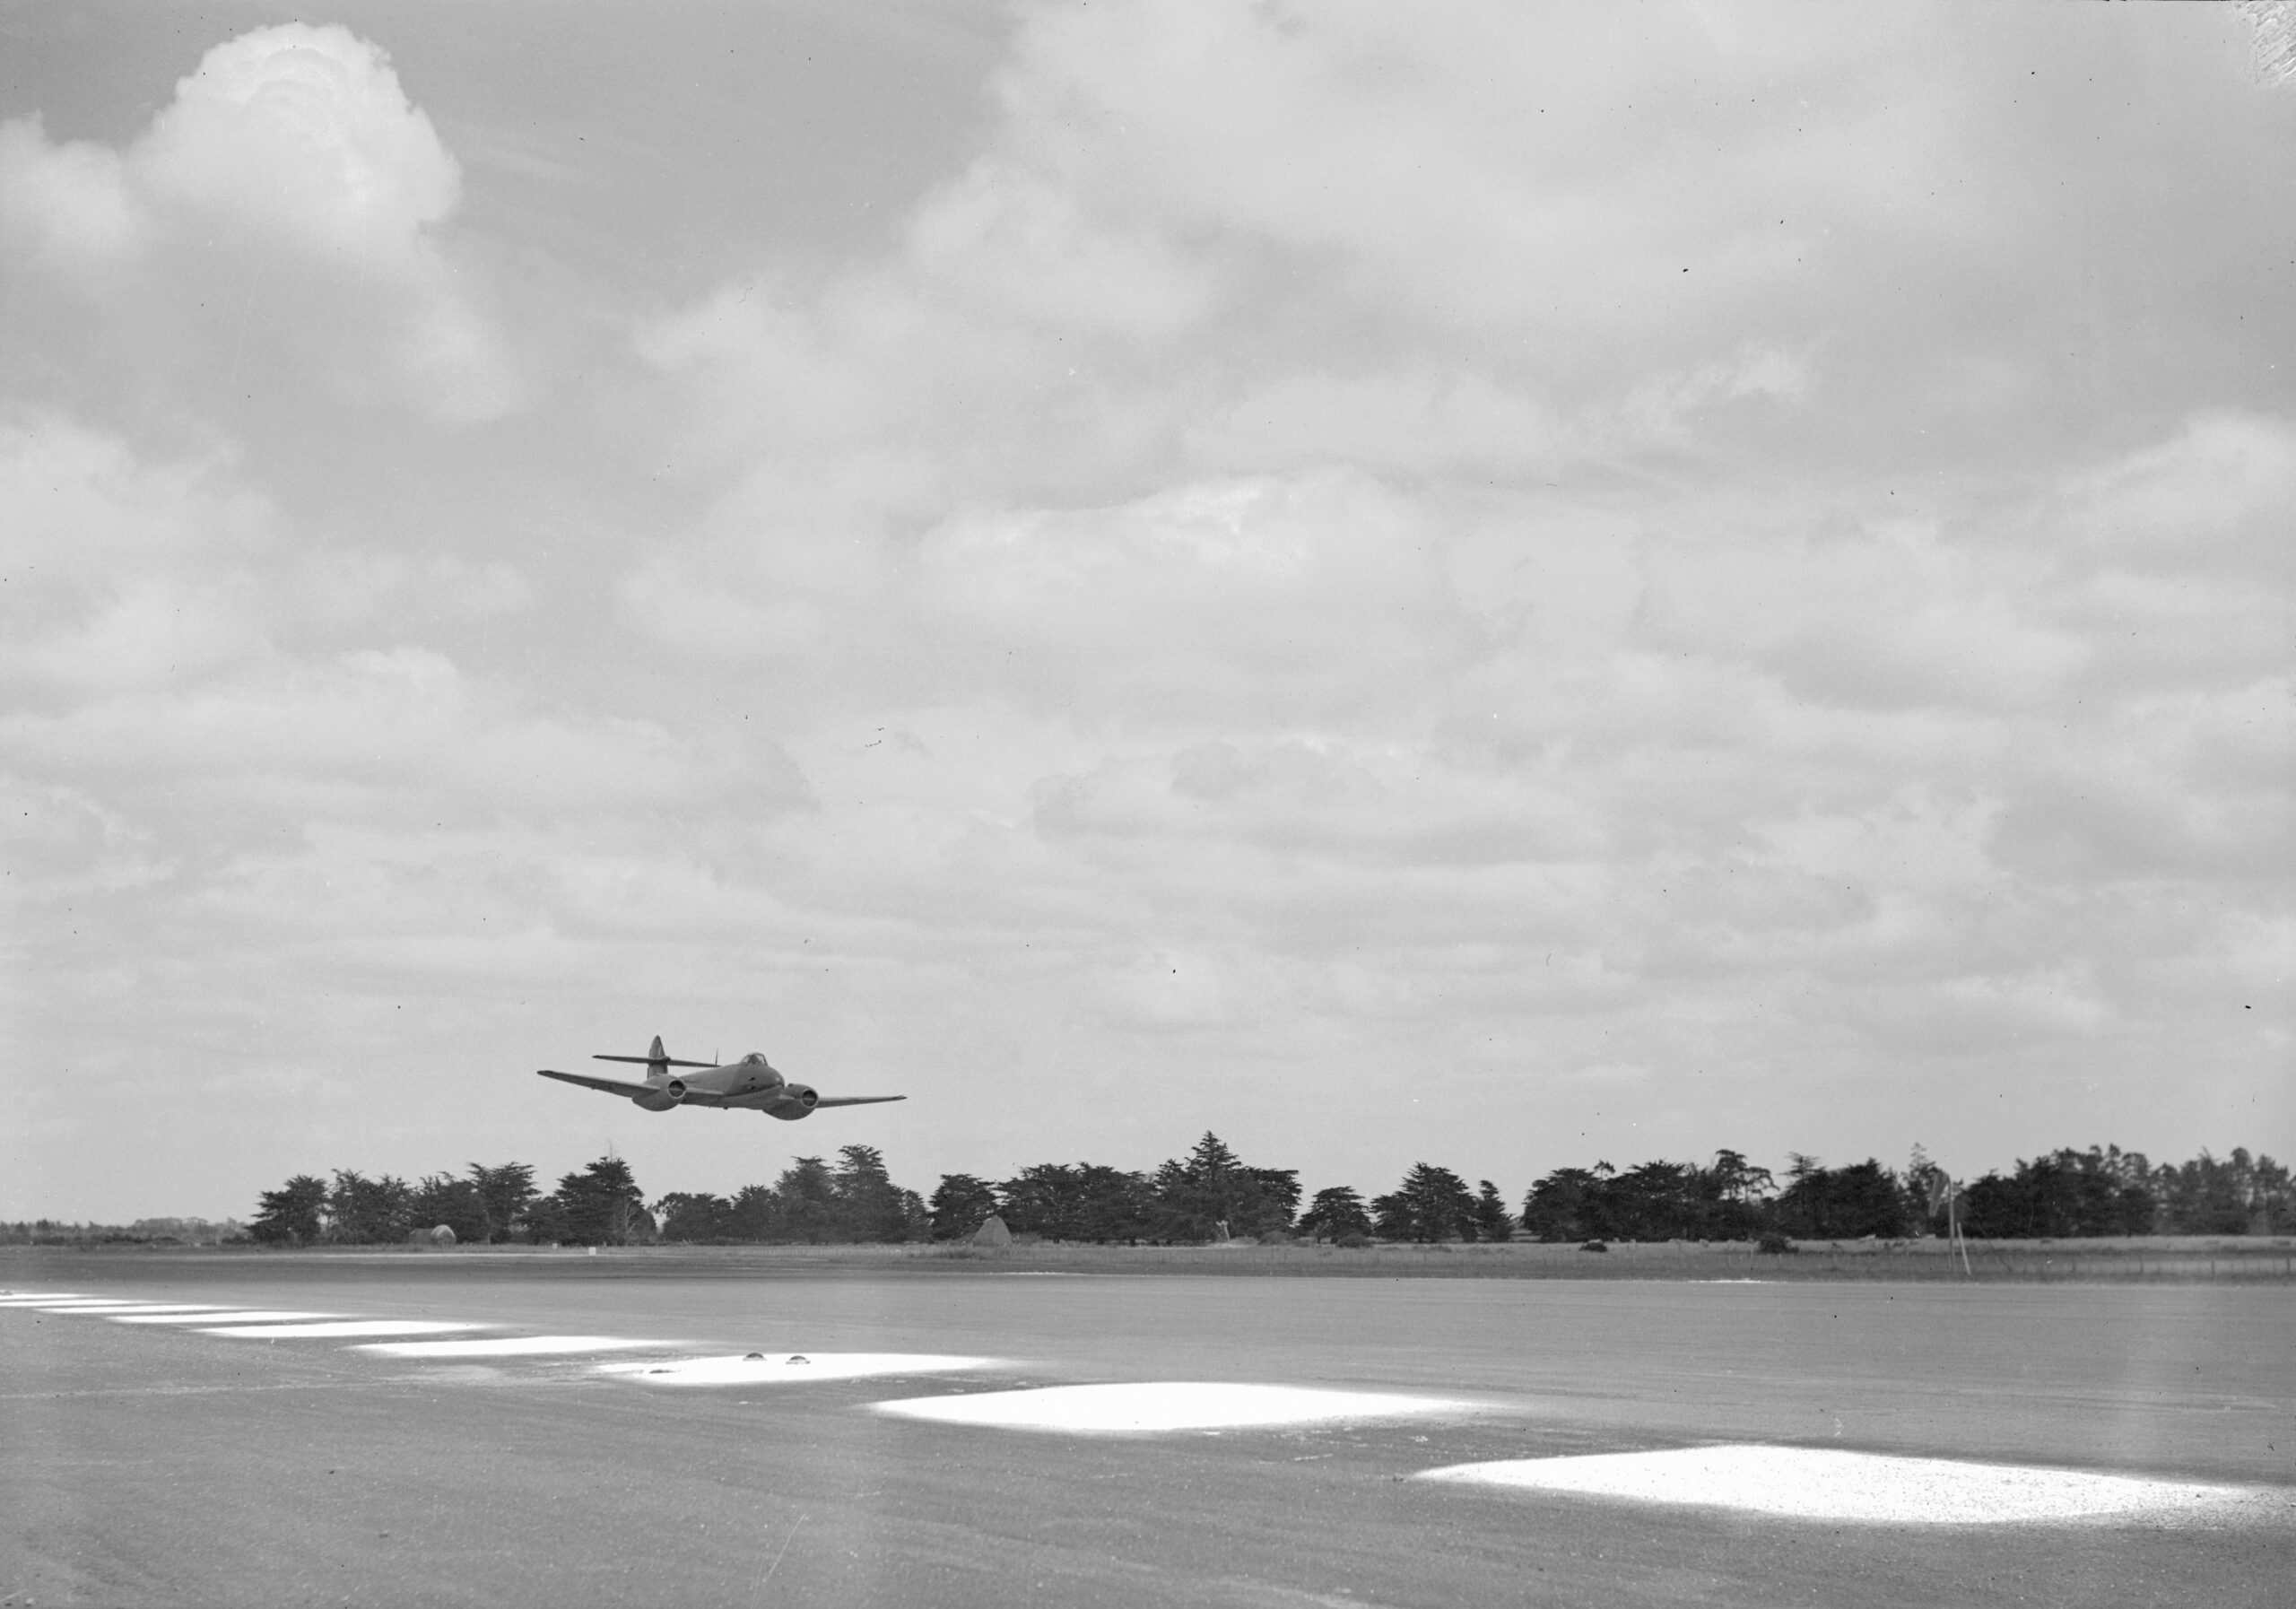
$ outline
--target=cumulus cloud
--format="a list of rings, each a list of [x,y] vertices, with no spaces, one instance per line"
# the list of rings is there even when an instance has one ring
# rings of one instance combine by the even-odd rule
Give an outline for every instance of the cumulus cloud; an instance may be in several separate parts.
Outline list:
[[[9,223],[9,232],[39,267],[63,277],[131,260],[144,249],[153,230],[151,222],[133,195],[121,156],[108,148],[84,141],[52,145],[46,139],[40,118],[37,115],[0,124],[0,215]]]
[[[291,23],[257,30],[212,49],[133,149],[132,164],[141,184],[154,197],[199,211],[230,214],[307,248],[335,253],[359,266],[406,272],[425,229],[448,218],[459,200],[460,172],[424,113],[409,103],[384,52],[340,27]]]
[[[282,361],[316,366],[345,395],[382,394],[455,422],[495,419],[518,404],[523,388],[506,347],[442,239],[460,197],[460,168],[423,112],[408,101],[385,51],[341,27],[287,23],[256,30],[213,48],[142,135],[119,151],[85,142],[49,143],[37,117],[0,128],[0,189],[13,232],[30,243],[28,266],[67,298],[91,302],[173,345],[201,329],[237,349],[231,366],[244,374],[249,340]],[[156,298],[176,319],[157,323],[137,310]],[[388,376],[380,388],[364,376],[370,363]]]

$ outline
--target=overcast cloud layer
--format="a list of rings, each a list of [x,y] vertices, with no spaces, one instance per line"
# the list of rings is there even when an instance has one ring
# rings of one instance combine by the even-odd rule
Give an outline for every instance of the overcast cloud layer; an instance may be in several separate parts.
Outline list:
[[[1068,1158],[1147,1167],[1213,1128],[1251,1161],[1380,1189],[1422,1159],[1520,1191],[1552,1166],[1744,1152],[1898,1161],[1915,1140],[1966,1175],[2050,1146],[2113,1141],[2162,1155],[2291,1145],[2291,509],[2296,509],[2296,88],[2268,81],[2238,8],[1484,8],[1314,5],[941,10],[357,8],[325,27],[229,11],[10,12],[0,140],[0,781],[6,1097],[0,1216],[224,1215],[295,1170],[421,1171],[517,1157],[554,1174],[614,1145],[649,1189],[731,1188],[854,1139],[880,1145],[903,1183]],[[681,1056],[759,1049],[826,1092],[911,1097],[788,1127],[748,1115],[648,1114],[531,1077],[663,1034]]]

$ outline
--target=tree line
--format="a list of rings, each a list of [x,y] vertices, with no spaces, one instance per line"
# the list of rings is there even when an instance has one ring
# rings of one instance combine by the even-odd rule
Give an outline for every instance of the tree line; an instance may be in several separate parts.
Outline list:
[[[336,1170],[331,1179],[308,1174],[294,1176],[278,1189],[260,1193],[257,1213],[248,1225],[248,1238],[260,1245],[387,1244],[444,1228],[457,1242],[617,1243],[647,1236],[652,1226],[629,1165],[609,1155],[562,1178],[556,1190],[545,1196],[535,1187],[534,1169],[526,1163],[469,1164],[464,1175],[435,1174],[413,1183],[388,1174],[370,1178],[352,1170]]]
[[[126,1224],[109,1224],[89,1222],[65,1222],[49,1219],[0,1222],[0,1244],[65,1245],[125,1244],[142,1246],[210,1246],[246,1241],[248,1226],[235,1218],[215,1222],[196,1217],[144,1218]]]
[[[1367,1197],[1348,1185],[1322,1188],[1303,1205],[1297,1170],[1249,1165],[1208,1131],[1187,1153],[1144,1172],[1086,1162],[1035,1164],[1002,1181],[946,1173],[928,1199],[895,1184],[875,1147],[845,1145],[834,1160],[798,1157],[774,1180],[725,1196],[673,1191],[648,1206],[626,1161],[604,1156],[542,1192],[528,1164],[479,1165],[410,1182],[389,1175],[299,1175],[262,1196],[248,1238],[265,1245],[376,1244],[428,1236],[466,1243],[857,1243],[966,1239],[994,1214],[1016,1236],[1094,1243],[1199,1244],[1224,1239],[1307,1239],[1351,1247],[1387,1241],[1610,1241],[1896,1239],[1945,1231],[1949,1210],[1969,1237],[2009,1239],[2296,1232],[2296,1197],[2288,1167],[2243,1150],[2161,1166],[2114,1146],[2048,1152],[1958,1187],[1918,1146],[1902,1170],[1869,1159],[1833,1169],[1795,1152],[1783,1180],[1729,1149],[1705,1163],[1648,1161],[1621,1171],[1607,1162],[1552,1170],[1512,1205],[1492,1182],[1414,1162],[1392,1191]]]

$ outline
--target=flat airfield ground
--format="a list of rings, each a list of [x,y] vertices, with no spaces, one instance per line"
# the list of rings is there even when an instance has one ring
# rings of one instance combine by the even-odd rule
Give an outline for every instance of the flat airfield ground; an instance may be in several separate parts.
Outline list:
[[[1639,1605],[2296,1605],[2296,1291],[2286,1285],[1768,1284],[1039,1274],[616,1256],[275,1257],[0,1252],[0,1291],[481,1326],[444,1337],[598,1336],[646,1344],[628,1350],[443,1359],[363,1352],[374,1338],[212,1335],[204,1325],[0,1305],[0,1604]],[[1838,1449],[2274,1488],[2238,1522],[2126,1518],[2006,1525],[1849,1522],[1409,1479],[1455,1464],[1692,1448],[1716,1442]],[[1456,1405],[1404,1418],[1112,1434],[909,1421],[870,1404],[1092,1382],[1226,1381],[1441,1398]],[[762,1354],[933,1353],[991,1360],[964,1371],[682,1386],[601,1365]]]

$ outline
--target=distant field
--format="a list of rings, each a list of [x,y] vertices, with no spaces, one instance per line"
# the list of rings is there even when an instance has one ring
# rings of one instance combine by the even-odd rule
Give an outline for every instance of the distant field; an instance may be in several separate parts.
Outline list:
[[[1800,1242],[1792,1254],[1766,1255],[1746,1242],[1611,1243],[1605,1252],[1535,1242],[1426,1246],[1386,1245],[1352,1250],[1309,1245],[1149,1248],[1039,1244],[973,1254],[1009,1267],[1083,1272],[1222,1272],[1386,1277],[1674,1280],[2041,1281],[2296,1281],[2296,1236],[2161,1238],[1970,1242],[1966,1270],[1960,1253],[1939,1240]],[[964,1254],[936,1248],[923,1255],[963,1260]]]
[[[1747,1242],[1611,1243],[1605,1252],[1544,1243],[1379,1245],[1353,1250],[1309,1244],[1157,1248],[1026,1242],[995,1250],[962,1246],[662,1246],[602,1248],[494,1247],[441,1249],[411,1247],[274,1249],[118,1247],[116,1254],[223,1260],[344,1262],[419,1258],[468,1262],[511,1258],[553,1262],[610,1259],[630,1273],[641,1267],[697,1274],[753,1267],[796,1271],[970,1272],[1119,1274],[1236,1274],[1327,1277],[1670,1281],[1818,1281],[2084,1283],[2296,1283],[2296,1236],[2170,1237],[1970,1242],[1966,1269],[1959,1251],[1936,1239],[1799,1242],[1794,1254],[1764,1254]]]
[[[2167,1281],[2296,1283],[2296,1236],[1970,1242],[1966,1272],[1959,1254],[1937,1240],[1801,1242],[1794,1254],[1764,1255],[1749,1243],[1612,1243],[1604,1253],[1544,1243],[1382,1245],[1353,1250],[1315,1245],[1154,1248],[1039,1243],[991,1251],[963,1248],[654,1248],[644,1255],[675,1257],[769,1257],[883,1266],[887,1259],[958,1268],[1096,1274],[1169,1273],[1492,1279],[1969,1281],[2077,1282]]]

